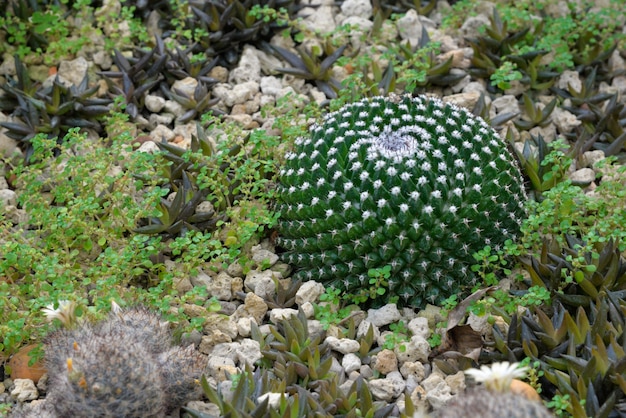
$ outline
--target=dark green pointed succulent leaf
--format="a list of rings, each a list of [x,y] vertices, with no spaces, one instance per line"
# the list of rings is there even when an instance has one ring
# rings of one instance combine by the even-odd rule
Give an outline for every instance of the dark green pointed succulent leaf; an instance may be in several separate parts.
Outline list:
[[[523,118],[514,122],[516,127],[521,130],[529,130],[537,126],[544,127],[551,121],[550,116],[555,107],[557,102],[556,98],[542,108],[541,108],[533,103],[529,95],[525,93],[523,94],[524,108],[525,112]]]
[[[329,43],[325,47],[326,56],[321,62],[317,55],[308,53],[302,48],[297,49],[298,55],[284,48],[277,46],[272,46],[273,52],[278,55],[290,64],[293,68],[280,68],[275,71],[292,75],[296,77],[314,81],[319,89],[330,98],[337,98],[337,91],[341,88],[341,84],[336,80],[332,78],[331,68],[343,54],[348,45],[343,45],[333,50],[332,51]]]
[[[508,112],[499,114],[492,119],[490,115],[491,104],[486,104],[484,92],[483,94],[482,92],[472,110],[472,112],[474,115],[481,118],[491,126],[494,128],[496,128],[502,125],[516,117],[519,113]]]
[[[321,124],[312,127],[310,137],[297,139],[295,151],[288,153],[285,167],[281,170],[277,209],[281,212],[279,245],[285,249],[284,260],[297,268],[295,279],[314,279],[349,292],[368,286],[368,270],[389,265],[392,273],[388,291],[380,299],[381,304],[397,295],[401,304],[419,307],[428,302],[438,302],[453,294],[461,293],[477,282],[468,267],[472,262],[472,254],[487,244],[497,247],[517,234],[524,211],[525,194],[519,172],[505,144],[486,123],[465,110],[432,98],[391,96],[361,100],[326,116]]]
[[[303,282],[295,280],[283,281],[279,281],[278,279],[274,279],[276,287],[276,292],[272,296],[265,299],[266,303],[270,309],[281,308],[291,308],[295,303],[296,294],[302,283]]]

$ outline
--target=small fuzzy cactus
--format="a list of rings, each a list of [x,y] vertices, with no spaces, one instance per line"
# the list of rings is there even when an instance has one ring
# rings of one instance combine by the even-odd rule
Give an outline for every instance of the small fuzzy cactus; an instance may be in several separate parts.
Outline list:
[[[474,381],[482,384],[457,395],[454,399],[434,414],[434,418],[451,418],[479,416],[483,418],[549,418],[554,416],[543,404],[537,392],[529,385],[517,379],[525,377],[529,366],[520,367],[518,363],[501,362],[483,366],[479,369],[473,369],[465,370],[465,374],[473,377]],[[514,383],[523,384],[527,386],[529,390],[519,391],[520,386]]]
[[[144,346],[133,341],[127,341],[127,335],[115,329],[104,335],[93,333],[83,327],[79,327],[75,331],[58,333],[46,342],[46,356],[51,355],[47,364],[49,376],[49,392],[46,402],[51,402],[58,417],[124,416],[129,417],[140,416],[155,417],[165,415],[165,394],[162,387],[160,370]]]
[[[470,417],[493,418],[553,418],[554,416],[542,403],[537,401],[528,399],[520,395],[508,392],[495,392],[482,387],[478,387],[459,395],[453,400],[434,414],[434,418],[449,418]]]
[[[280,173],[276,208],[280,213],[278,245],[284,249],[283,260],[296,267],[295,278],[305,280],[312,279],[351,293],[368,286],[368,270],[391,265],[388,289],[376,302],[385,303],[394,296],[401,305],[421,307],[427,302],[437,303],[454,294],[461,293],[478,280],[469,269],[473,261],[472,254],[488,245],[498,249],[507,239],[515,239],[525,214],[524,205],[526,197],[520,172],[506,145],[490,126],[464,109],[427,96],[413,97],[394,95],[360,100],[324,117],[323,123],[312,126],[309,137],[297,139],[294,151],[287,154],[285,166]]]
[[[202,392],[199,382],[206,366],[206,359],[191,347],[172,346],[172,337],[167,323],[154,313],[144,308],[120,309],[116,304],[107,320],[97,324],[79,323],[73,328],[61,328],[47,336],[44,346],[45,358],[49,376],[48,393],[45,407],[59,417],[92,417],[97,416],[144,417],[159,417],[182,406],[187,401],[199,398]]]

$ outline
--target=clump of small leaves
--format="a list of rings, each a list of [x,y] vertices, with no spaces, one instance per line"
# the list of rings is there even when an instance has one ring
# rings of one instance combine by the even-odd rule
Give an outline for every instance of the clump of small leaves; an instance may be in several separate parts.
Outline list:
[[[116,170],[117,163],[124,160],[124,138],[109,147],[100,140],[94,144],[75,129],[71,129],[59,147],[56,140],[43,135],[33,137],[33,152],[30,166],[20,165],[14,168],[15,183],[19,189],[19,204],[29,217],[25,224],[13,225],[3,219],[4,228],[0,231],[0,274],[7,279],[0,282],[2,290],[0,319],[3,339],[0,343],[0,351],[12,352],[24,342],[42,333],[40,309],[59,299],[72,295],[81,305],[95,304],[93,310],[107,312],[110,298],[123,299],[122,295],[131,294],[134,299],[154,302],[148,295],[128,286],[132,283],[141,287],[147,284],[154,285],[153,295],[161,294],[163,299],[152,306],[161,307],[170,300],[165,294],[172,277],[157,261],[160,246],[159,241],[148,237],[129,236],[130,231],[156,196],[150,193],[143,194],[141,206],[136,200],[137,187],[144,186],[133,179],[132,170],[151,172],[149,155],[141,153],[132,161],[126,161],[128,170]],[[59,158],[54,158],[55,150],[59,153]]]
[[[157,208],[150,216],[140,219],[134,231],[142,234],[181,237],[190,232],[199,232],[211,235],[210,245],[212,256],[219,254],[225,257],[224,262],[246,256],[241,250],[251,238],[274,226],[277,215],[268,208],[268,201],[271,196],[269,185],[276,171],[272,148],[278,139],[260,130],[247,133],[232,127],[227,134],[237,140],[229,140],[221,137],[219,144],[213,144],[202,127],[198,123],[196,136],[192,137],[190,150],[162,142],[158,144],[162,151],[157,157],[156,168],[160,175],[156,181],[161,198]],[[219,124],[214,127],[218,131]]]
[[[30,164],[18,163],[11,172],[13,186],[19,191],[18,204],[29,217],[23,224],[13,225],[8,219],[0,218],[0,275],[7,279],[0,281],[0,331],[2,336],[0,351],[11,354],[27,341],[41,337],[45,331],[39,310],[58,299],[73,295],[73,300],[86,309],[86,314],[93,317],[108,311],[111,298],[118,300],[131,299],[170,315],[171,305],[195,298],[202,293],[196,288],[187,295],[178,295],[172,289],[175,276],[192,274],[201,263],[216,260],[233,260],[243,257],[242,247],[276,220],[264,206],[235,202],[229,213],[229,232],[222,237],[215,232],[194,230],[166,242],[157,234],[135,234],[142,219],[150,219],[160,213],[162,199],[167,192],[160,187],[159,156],[133,150],[133,139],[127,130],[118,128],[127,123],[128,114],[114,113],[107,118],[107,126],[123,133],[106,139],[92,139],[72,128],[60,143],[43,135],[37,135],[32,139],[33,151]],[[238,192],[243,196],[251,196],[257,192],[253,183],[260,168],[249,158],[243,171],[234,170],[234,179],[243,181]],[[178,268],[171,270],[164,266],[165,255],[175,260]],[[252,141],[240,158],[255,152]]]

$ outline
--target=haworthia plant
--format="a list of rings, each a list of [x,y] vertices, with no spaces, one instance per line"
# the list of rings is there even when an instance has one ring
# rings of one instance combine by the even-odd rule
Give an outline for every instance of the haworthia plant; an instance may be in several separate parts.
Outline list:
[[[435,98],[392,95],[365,99],[348,105],[324,117],[322,123],[311,127],[310,136],[297,139],[294,150],[286,155],[286,162],[280,173],[277,209],[281,212],[278,243],[284,250],[283,259],[295,267],[295,279],[314,280],[352,292],[369,285],[368,270],[389,265],[392,273],[386,291],[377,302],[384,303],[394,296],[401,305],[420,307],[427,303],[436,303],[454,294],[460,294],[478,281],[470,270],[472,254],[488,245],[498,249],[507,239],[515,239],[525,214],[523,205],[526,197],[521,176],[514,159],[496,132],[481,119],[461,108]]]

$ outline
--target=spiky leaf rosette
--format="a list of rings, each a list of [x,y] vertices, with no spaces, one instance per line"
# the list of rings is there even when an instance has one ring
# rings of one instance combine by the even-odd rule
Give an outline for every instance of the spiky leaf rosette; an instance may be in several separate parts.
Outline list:
[[[490,126],[464,109],[426,96],[415,97],[393,95],[364,99],[325,116],[322,123],[312,126],[309,137],[296,139],[294,151],[287,154],[278,189],[277,209],[281,212],[278,243],[285,251],[283,259],[296,267],[295,279],[312,279],[351,292],[368,285],[368,270],[389,265],[393,269],[387,292],[376,302],[383,303],[398,295],[400,304],[421,308],[426,302],[436,303],[477,283],[469,268],[473,253],[489,245],[496,248],[517,234],[525,214],[523,204],[526,198],[520,173],[505,144]]]

